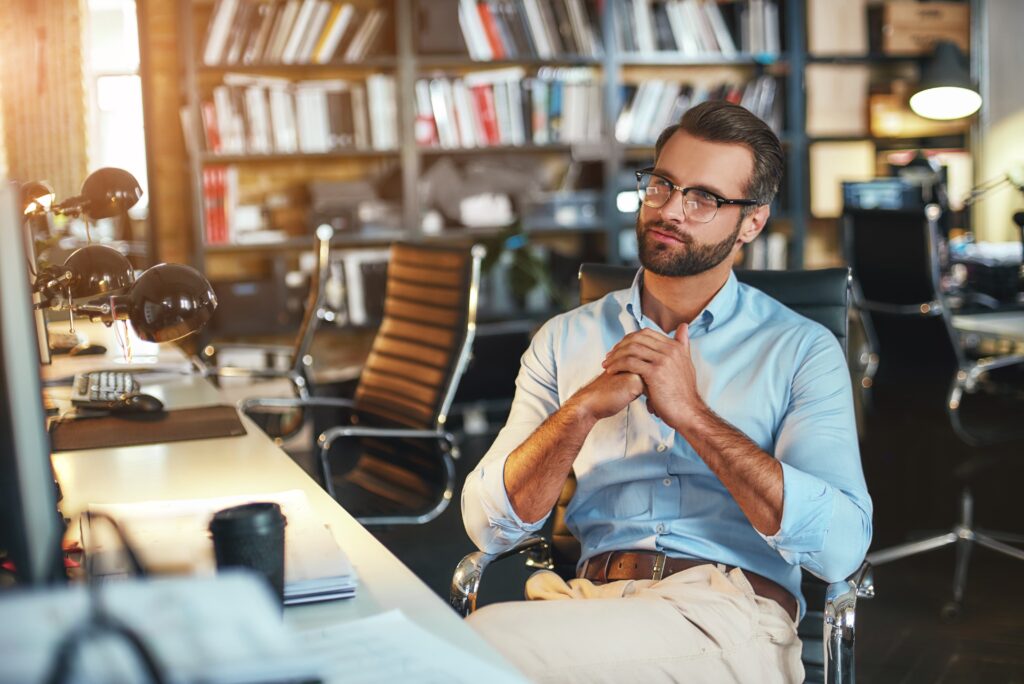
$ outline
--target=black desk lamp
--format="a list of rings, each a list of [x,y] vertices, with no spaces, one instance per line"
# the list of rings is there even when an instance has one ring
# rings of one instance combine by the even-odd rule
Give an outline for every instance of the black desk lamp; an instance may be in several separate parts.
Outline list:
[[[199,329],[209,321],[218,303],[209,282],[194,268],[177,264],[159,264],[148,269],[137,277],[128,258],[110,246],[91,244],[77,250],[69,256],[61,267],[51,267],[40,272],[35,287],[41,299],[36,308],[51,308],[85,315],[108,324],[118,320],[128,320],[141,339],[152,342],[167,342],[179,339]],[[83,214],[93,219],[125,216],[128,209],[136,204],[142,192],[135,178],[126,171],[114,168],[101,168],[90,175],[83,184],[81,194],[53,205],[49,211],[75,216]],[[32,211],[42,210],[42,203],[36,202]]]
[[[981,107],[982,99],[970,77],[967,58],[955,43],[947,41],[940,41],[935,44],[934,54],[924,66],[921,82],[916,92],[910,97],[909,104],[912,110],[920,116],[931,119],[944,120],[953,120],[967,117],[973,114]]]

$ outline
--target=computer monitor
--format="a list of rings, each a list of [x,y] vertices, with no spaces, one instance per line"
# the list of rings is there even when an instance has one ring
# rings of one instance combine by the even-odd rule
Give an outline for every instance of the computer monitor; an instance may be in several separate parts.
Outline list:
[[[63,526],[57,510],[57,497],[50,457],[50,443],[45,427],[45,417],[42,400],[39,355],[31,304],[31,293],[17,191],[14,185],[0,179],[0,235],[4,236],[4,244],[0,245],[0,552],[13,570],[16,581],[23,584],[38,584],[59,581],[64,578],[61,544]]]

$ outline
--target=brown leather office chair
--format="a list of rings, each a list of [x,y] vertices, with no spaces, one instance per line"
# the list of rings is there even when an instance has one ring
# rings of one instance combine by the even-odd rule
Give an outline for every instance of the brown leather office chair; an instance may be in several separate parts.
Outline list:
[[[468,362],[475,333],[482,246],[458,247],[397,243],[392,246],[388,266],[383,318],[352,398],[245,399],[239,406],[247,413],[323,408],[344,410],[342,422],[321,432],[317,440],[321,485],[364,525],[422,524],[435,518],[449,505],[454,491],[456,447],[453,436],[443,429],[457,386]]]
[[[855,611],[857,597],[868,598],[874,595],[871,567],[865,562],[851,577],[844,581],[827,584],[805,571],[802,589],[809,607],[798,628],[803,644],[803,659],[807,682],[854,682]],[[474,610],[483,573],[492,562],[521,553],[526,555],[526,565],[554,570],[564,577],[574,577],[581,550],[565,523],[565,513],[576,487],[575,477],[569,477],[552,514],[550,541],[540,536],[530,537],[512,549],[501,554],[469,553],[458,565],[453,576],[450,594],[450,603],[463,617]],[[737,271],[740,281],[758,288],[798,312],[826,326],[846,349],[849,290],[849,269],[827,269],[816,271]],[[635,268],[597,264],[583,264],[580,270],[580,297],[582,305],[595,300],[612,291],[629,287],[636,272]]]

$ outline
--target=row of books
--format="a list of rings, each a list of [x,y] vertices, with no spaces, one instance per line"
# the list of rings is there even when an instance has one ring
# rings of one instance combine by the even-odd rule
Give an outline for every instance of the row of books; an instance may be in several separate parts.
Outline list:
[[[201,111],[207,151],[224,154],[323,153],[349,149],[368,150],[395,150],[398,146],[395,77],[384,74],[367,74],[365,81],[334,79],[292,82],[288,79],[227,73],[223,84],[213,88],[213,100],[201,103]]]
[[[617,118],[615,128],[615,139],[624,144],[653,144],[662,130],[672,123],[677,122],[684,112],[703,101],[723,99],[742,105],[765,121],[776,131],[781,130],[781,109],[776,103],[777,82],[773,76],[764,75],[743,83],[724,83],[711,88],[703,86],[659,79],[650,79],[638,84],[627,84],[623,86],[622,101],[623,105]]]
[[[619,45],[623,51],[643,53],[670,52],[691,56],[713,55],[734,56],[739,51],[756,54],[777,54],[781,51],[778,9],[775,0],[757,0],[720,4],[714,0],[624,0],[613,5],[618,9]]]
[[[438,146],[445,149],[482,147],[505,145],[599,142],[601,138],[601,90],[597,74],[590,68],[541,68],[535,77],[528,77],[521,67],[467,73],[460,78],[419,79],[416,84],[417,143],[426,146]]]
[[[538,58],[547,59],[562,55],[601,56],[600,22],[595,5],[585,0],[459,0],[458,18],[470,57],[475,60]]]
[[[382,37],[388,17],[386,9],[374,8],[364,12],[351,3],[334,0],[218,0],[209,21],[203,53],[203,63],[209,66],[247,64],[325,64],[334,61],[360,61],[376,48]]]

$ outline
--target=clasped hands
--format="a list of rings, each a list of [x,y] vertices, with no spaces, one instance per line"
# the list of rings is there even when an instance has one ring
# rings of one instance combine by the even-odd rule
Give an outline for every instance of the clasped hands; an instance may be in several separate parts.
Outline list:
[[[684,323],[677,328],[675,338],[647,329],[628,334],[607,354],[602,364],[604,371],[579,392],[579,399],[595,418],[599,420],[617,413],[642,394],[647,396],[647,409],[676,430],[680,430],[704,405],[697,390],[695,369],[692,362],[688,326]]]

